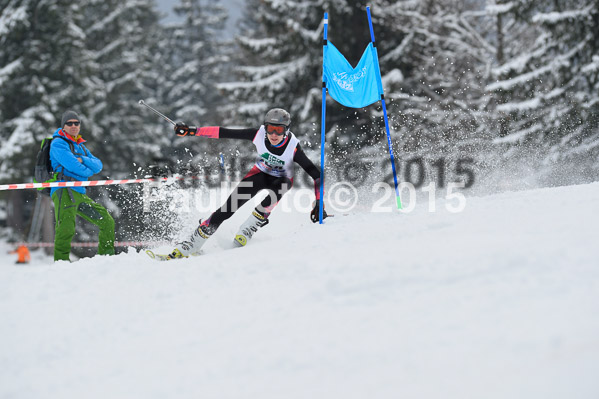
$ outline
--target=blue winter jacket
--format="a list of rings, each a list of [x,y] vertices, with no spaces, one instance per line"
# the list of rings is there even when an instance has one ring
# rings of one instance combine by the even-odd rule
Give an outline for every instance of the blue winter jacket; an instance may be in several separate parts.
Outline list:
[[[98,158],[94,157],[88,149],[84,145],[85,140],[80,138],[77,142],[73,140],[59,128],[54,132],[50,150],[50,160],[54,172],[61,172],[66,176],[70,177],[78,181],[87,181],[89,177],[100,172],[103,168],[103,164]],[[71,189],[85,195],[86,191],[84,187],[72,187]],[[74,152],[72,152],[69,143],[63,139],[69,140],[73,145]],[[51,196],[53,193],[60,188],[51,188]],[[82,158],[81,162],[76,158]],[[61,182],[66,180],[57,180]]]

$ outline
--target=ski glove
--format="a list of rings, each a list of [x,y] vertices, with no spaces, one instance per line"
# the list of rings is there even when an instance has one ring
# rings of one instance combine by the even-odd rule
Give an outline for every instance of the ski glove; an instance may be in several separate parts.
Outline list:
[[[320,208],[319,200],[316,200],[315,203],[313,210],[312,210],[310,215],[311,219],[312,222],[315,223],[319,222],[319,206]],[[323,220],[327,218],[328,216],[325,210],[323,204]]]
[[[175,126],[174,128],[175,132],[178,136],[183,137],[189,134],[191,135],[195,135],[197,130],[197,127],[193,126],[189,126],[186,124],[182,122],[178,122]]]

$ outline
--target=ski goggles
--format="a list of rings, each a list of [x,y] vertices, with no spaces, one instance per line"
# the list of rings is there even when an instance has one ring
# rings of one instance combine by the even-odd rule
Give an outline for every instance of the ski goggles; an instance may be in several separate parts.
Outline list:
[[[65,125],[70,127],[71,126],[79,126],[80,124],[80,122],[78,121],[68,121],[70,122],[65,122]]]
[[[273,135],[282,136],[284,135],[286,130],[286,126],[282,125],[275,125],[267,124],[265,127],[267,134]]]

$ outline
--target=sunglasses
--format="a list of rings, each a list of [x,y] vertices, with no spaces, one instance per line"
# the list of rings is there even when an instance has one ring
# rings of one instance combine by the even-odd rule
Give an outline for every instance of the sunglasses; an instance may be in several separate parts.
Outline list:
[[[281,125],[269,125],[269,124],[265,126],[267,134],[273,134],[278,136],[282,136],[285,134],[286,128],[285,126]]]
[[[70,121],[71,122],[65,122],[65,125],[70,126],[68,127],[73,126],[79,126],[80,124],[80,122],[78,121],[74,122]]]

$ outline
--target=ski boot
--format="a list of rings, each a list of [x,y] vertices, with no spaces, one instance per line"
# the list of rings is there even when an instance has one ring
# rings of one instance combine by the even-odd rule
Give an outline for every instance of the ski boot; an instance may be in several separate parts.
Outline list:
[[[198,226],[189,240],[183,241],[177,244],[175,250],[168,256],[172,259],[187,257],[191,255],[199,255],[201,248],[216,230],[216,226],[210,226],[208,218]]]
[[[249,218],[242,224],[234,239],[235,245],[242,247],[246,245],[248,241],[252,238],[253,234],[261,227],[265,226],[269,222],[266,215],[265,217],[256,211],[253,211]]]

